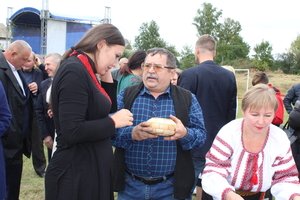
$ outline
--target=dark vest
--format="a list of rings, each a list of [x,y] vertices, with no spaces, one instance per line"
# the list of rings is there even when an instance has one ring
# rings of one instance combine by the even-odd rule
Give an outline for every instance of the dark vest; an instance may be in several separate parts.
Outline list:
[[[181,146],[179,141],[176,141],[177,147],[177,151],[176,164],[174,174],[174,197],[177,199],[183,199],[188,198],[191,193],[194,183],[194,168],[191,155],[190,150],[183,150]],[[173,100],[176,116],[178,118],[182,121],[183,125],[187,126],[189,117],[189,109],[191,105],[191,93],[184,89],[170,84],[171,90],[171,96]],[[116,148],[114,154],[114,191],[118,192],[124,190],[125,182],[125,150],[121,148]],[[135,99],[143,87],[143,83],[138,85],[132,86],[125,89],[124,98],[124,108],[128,109],[130,110]]]

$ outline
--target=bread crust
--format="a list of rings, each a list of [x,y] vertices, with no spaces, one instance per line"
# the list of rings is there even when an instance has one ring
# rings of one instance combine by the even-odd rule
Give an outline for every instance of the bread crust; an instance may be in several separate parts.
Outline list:
[[[154,118],[150,118],[147,122],[149,122],[152,129],[152,133],[159,136],[171,136],[175,134],[176,127],[176,123],[172,120],[170,119],[164,118],[152,117]]]

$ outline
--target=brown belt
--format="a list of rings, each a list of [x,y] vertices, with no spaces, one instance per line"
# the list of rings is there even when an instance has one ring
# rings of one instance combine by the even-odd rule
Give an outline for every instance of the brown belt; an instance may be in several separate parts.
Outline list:
[[[236,190],[236,193],[239,194],[239,195],[244,197],[256,195],[260,194],[259,200],[260,199],[264,199],[265,193],[266,192],[256,192],[246,191],[240,190]]]

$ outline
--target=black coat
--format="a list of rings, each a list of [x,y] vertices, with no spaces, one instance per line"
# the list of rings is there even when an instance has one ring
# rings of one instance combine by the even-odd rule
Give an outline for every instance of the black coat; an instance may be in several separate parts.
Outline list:
[[[53,140],[54,136],[55,130],[54,122],[53,118],[51,118],[49,117],[47,112],[49,108],[49,106],[46,100],[46,97],[47,91],[49,88],[52,82],[51,78],[49,78],[41,82],[36,107],[37,119],[40,132],[41,136],[43,139],[48,136],[51,136]]]
[[[207,152],[211,146],[214,139],[221,127],[232,120],[236,118],[237,96],[237,89],[236,80],[234,74],[228,70],[221,67],[212,61],[206,61],[195,67],[190,68],[184,71],[180,76],[178,85],[190,91],[195,94],[198,101],[202,109],[204,119],[205,127],[207,131],[207,138],[205,144],[200,148],[193,149],[193,157],[201,157],[204,159]]]
[[[6,159],[19,159],[23,152],[27,157],[30,157],[31,151],[30,131],[31,127],[30,126],[32,118],[32,101],[29,89],[25,81],[22,77],[22,73],[19,72],[20,77],[22,80],[26,96],[24,96],[16,78],[13,73],[2,52],[0,52],[0,80],[2,81],[7,97],[9,106],[13,117],[11,123],[10,128],[6,132],[3,138],[4,153]]]
[[[38,91],[34,94],[32,95],[31,93],[33,104],[34,109],[36,108],[37,100],[38,95],[40,91],[40,87],[41,83],[43,80],[43,73],[39,68],[35,68],[31,70],[33,71],[28,72],[24,71],[20,71],[20,73],[22,73],[25,79],[26,85],[27,85],[32,82],[36,82],[38,86]],[[30,81],[29,79],[30,76]]]
[[[57,149],[52,158],[48,166],[45,179],[46,197],[47,200],[67,199],[78,200],[84,199],[95,200],[106,200],[113,199],[112,176],[112,165],[113,157],[111,139],[115,132],[115,126],[113,121],[109,116],[111,105],[108,99],[101,93],[97,89],[85,68],[76,57],[70,57],[61,64],[54,78],[52,86],[52,105],[57,136]],[[107,84],[102,83],[102,85],[114,100],[116,99],[116,84]]]

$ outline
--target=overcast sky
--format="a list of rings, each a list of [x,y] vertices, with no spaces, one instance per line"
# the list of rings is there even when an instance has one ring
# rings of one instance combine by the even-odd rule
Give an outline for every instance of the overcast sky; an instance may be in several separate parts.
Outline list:
[[[273,48],[273,54],[286,52],[292,43],[300,33],[300,28],[299,1],[295,0],[276,1],[272,0],[209,0],[205,1],[197,0],[177,0],[173,1],[165,0],[153,0],[149,1],[141,0],[86,0],[82,1],[70,0],[49,0],[49,9],[52,14],[63,16],[67,16],[81,18],[95,18],[102,19],[104,15],[105,6],[111,7],[110,11],[112,23],[118,27],[124,36],[126,38],[133,43],[135,38],[139,33],[139,29],[142,23],[154,20],[159,26],[159,32],[164,40],[170,44],[176,46],[179,52],[185,44],[193,48],[196,40],[197,29],[192,24],[197,11],[204,2],[210,3],[219,10],[223,11],[222,18],[230,18],[237,21],[241,24],[242,28],[241,36],[252,48],[264,40],[270,42]],[[7,11],[7,7],[12,7],[14,12],[24,7],[33,7],[38,9],[42,9],[42,0],[0,0],[0,22],[5,24],[6,17],[8,16]]]

